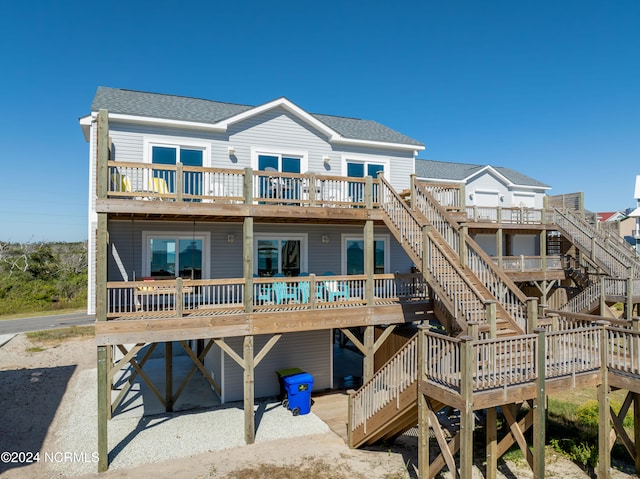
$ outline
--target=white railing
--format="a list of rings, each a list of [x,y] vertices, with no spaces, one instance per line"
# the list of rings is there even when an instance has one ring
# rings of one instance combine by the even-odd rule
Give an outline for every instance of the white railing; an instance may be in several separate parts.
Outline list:
[[[543,209],[527,208],[510,208],[482,206],[466,206],[465,210],[467,217],[470,221],[510,224],[545,224],[545,215]]]
[[[564,305],[560,309],[563,311],[578,313],[588,310],[596,301],[599,301],[601,294],[601,288],[599,282],[594,282],[578,294],[572,298]]]
[[[504,256],[499,259],[494,257],[493,260],[497,265],[500,260],[502,269],[506,271],[517,271],[522,272],[551,270],[558,271],[563,270],[562,264],[562,260],[560,256],[548,256],[544,257],[538,256],[522,256]]]

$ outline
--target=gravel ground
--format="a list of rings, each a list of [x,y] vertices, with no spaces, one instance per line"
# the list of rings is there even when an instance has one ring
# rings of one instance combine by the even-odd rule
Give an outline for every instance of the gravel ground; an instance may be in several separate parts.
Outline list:
[[[241,403],[231,403],[212,410],[156,415],[157,416],[113,418],[108,425],[108,435],[111,469],[118,469],[184,457],[205,452],[217,451],[244,445],[244,412]],[[51,450],[81,452],[90,457],[97,450],[96,369],[80,371],[77,378],[70,386],[67,395],[73,401],[67,401],[59,412],[61,421],[56,430]],[[328,426],[312,413],[295,417],[276,401],[266,401],[256,404],[256,443],[329,432]],[[73,463],[73,472],[67,463],[53,464],[53,469],[62,476],[79,475],[94,472],[96,466],[92,461]]]

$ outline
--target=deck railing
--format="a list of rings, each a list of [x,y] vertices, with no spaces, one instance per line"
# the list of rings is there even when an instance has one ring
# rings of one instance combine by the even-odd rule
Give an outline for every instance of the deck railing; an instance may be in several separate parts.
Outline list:
[[[554,331],[545,333],[547,358],[546,363],[546,378],[550,379],[598,370],[601,366],[600,351],[601,326],[583,326],[570,330]]]
[[[426,182],[419,182],[431,195],[437,201],[439,205],[447,209],[455,210],[459,210],[462,204],[461,197],[461,193],[462,189],[460,184],[429,183]]]
[[[245,299],[246,283],[244,278],[190,280],[176,279],[107,283],[107,318],[139,318],[158,315],[170,317],[192,314],[212,314],[239,313],[245,311]],[[281,310],[322,309],[339,307],[360,306],[368,304],[366,297],[367,279],[366,275],[340,276],[315,276],[317,275],[275,278],[268,277],[253,278],[253,309],[274,311]],[[418,274],[395,275],[391,274],[380,274],[373,277],[373,305],[394,303],[410,300],[428,300],[428,291],[424,279]]]
[[[562,258],[559,256],[522,256],[504,256],[500,258],[493,258],[493,260],[496,264],[501,263],[502,270],[513,272],[548,271],[546,270],[563,271]]]
[[[266,171],[185,166],[180,163],[176,165],[168,165],[115,161],[108,161],[108,179],[107,197],[132,199],[237,204],[248,203],[245,176],[250,175],[250,195],[252,204],[273,204],[293,206],[344,207],[364,207],[371,196],[371,205],[376,205],[378,193],[377,180],[373,179],[371,191],[368,191],[366,178],[345,177],[310,173],[300,174]]]
[[[544,209],[530,208],[491,207],[487,206],[475,206],[466,206],[465,210],[468,221],[508,224],[546,224],[546,217]]]
[[[608,352],[608,366],[610,370],[622,374],[640,376],[640,331],[616,327],[609,327],[607,330]]]

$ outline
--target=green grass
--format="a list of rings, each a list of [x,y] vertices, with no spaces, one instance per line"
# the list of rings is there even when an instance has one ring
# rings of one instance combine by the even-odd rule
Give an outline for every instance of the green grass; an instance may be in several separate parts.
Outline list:
[[[365,475],[357,473],[347,466],[333,464],[312,458],[305,458],[308,460],[300,465],[284,465],[262,464],[251,467],[242,468],[225,475],[227,479],[297,479],[303,477],[306,479],[324,479],[328,478],[337,479],[366,479]],[[213,477],[219,477],[214,473]]]
[[[31,347],[26,349],[26,352],[30,353],[34,353],[41,352],[45,350],[45,348],[38,346],[34,346],[36,347]]]
[[[86,311],[86,309],[76,309],[64,309],[33,312],[20,313],[14,314],[0,315],[0,321],[5,320],[19,319],[32,317],[47,316],[59,315],[63,314],[82,313]]]
[[[94,326],[71,326],[71,327],[40,331],[26,333],[26,337],[33,342],[33,341],[42,342],[60,342],[71,339],[77,338],[94,336],[95,332]]]

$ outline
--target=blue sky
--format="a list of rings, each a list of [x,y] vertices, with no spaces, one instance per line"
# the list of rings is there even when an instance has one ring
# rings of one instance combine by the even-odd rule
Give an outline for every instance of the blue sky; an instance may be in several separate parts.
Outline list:
[[[100,85],[258,105],[284,95],[307,111],[376,120],[427,144],[420,158],[510,167],[553,186],[550,194],[584,191],[586,207],[597,212],[635,207],[634,184],[640,169],[640,3],[636,0],[599,0],[367,1],[287,1],[179,2],[156,0],[98,2],[52,1],[1,2],[0,11],[0,131],[3,147],[0,196],[0,241],[70,241],[86,239],[88,149],[77,121],[88,112],[96,88]]]

